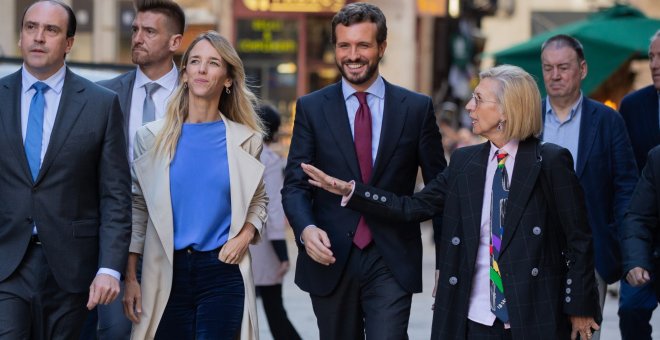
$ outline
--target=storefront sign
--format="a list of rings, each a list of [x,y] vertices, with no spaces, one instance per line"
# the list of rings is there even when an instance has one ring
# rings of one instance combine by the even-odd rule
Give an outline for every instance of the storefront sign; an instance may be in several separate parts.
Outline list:
[[[348,2],[345,0],[241,0],[247,9],[254,11],[286,12],[337,12]]]
[[[280,20],[254,19],[252,20],[238,20],[238,37],[237,42],[238,52],[244,54],[296,54],[298,46],[296,31],[296,22]]]
[[[446,16],[447,8],[447,0],[417,0],[417,5],[418,13],[422,15],[426,15],[442,17]]]

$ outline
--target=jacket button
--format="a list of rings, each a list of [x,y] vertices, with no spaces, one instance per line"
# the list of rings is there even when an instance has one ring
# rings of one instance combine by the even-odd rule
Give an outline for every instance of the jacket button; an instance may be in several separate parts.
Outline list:
[[[451,241],[452,244],[455,245],[455,246],[460,244],[460,238],[456,237],[453,237]]]
[[[566,304],[567,303],[570,303],[571,301],[571,297],[567,296],[565,299]]]
[[[535,277],[537,276],[539,271],[538,268],[533,268],[531,272],[531,275]]]
[[[532,230],[533,234],[536,235],[540,235],[541,233],[541,228],[537,226],[535,226]]]
[[[350,231],[352,232],[347,232],[346,235],[347,237],[352,238],[354,236],[354,232]]]
[[[381,196],[380,201],[384,203],[388,200],[386,198],[385,196]]]
[[[27,222],[25,223],[31,224],[35,223],[34,222],[32,217],[26,217],[25,221]]]
[[[565,294],[570,294],[571,292],[571,288],[566,288],[565,292],[567,293]]]
[[[457,278],[453,276],[449,278],[449,284],[452,285],[456,285],[458,280],[457,279]]]
[[[571,280],[570,278],[566,280],[566,284],[569,285],[573,284],[572,283],[572,278]]]
[[[364,196],[368,198],[371,196],[371,193],[367,191],[367,192],[364,193]]]
[[[377,201],[379,197],[377,194],[373,194],[372,199]]]

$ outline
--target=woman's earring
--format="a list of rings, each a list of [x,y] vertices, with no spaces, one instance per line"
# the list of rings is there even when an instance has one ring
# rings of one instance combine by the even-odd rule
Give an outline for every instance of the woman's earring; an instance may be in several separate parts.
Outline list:
[[[184,82],[183,84],[183,88],[186,89],[188,88],[188,86],[187,82]]]
[[[230,88],[228,87],[226,87],[226,92],[225,90],[226,94],[230,94],[231,92]]]
[[[503,127],[504,121],[499,121],[498,126],[497,124],[497,129],[498,131],[502,131],[503,129]]]

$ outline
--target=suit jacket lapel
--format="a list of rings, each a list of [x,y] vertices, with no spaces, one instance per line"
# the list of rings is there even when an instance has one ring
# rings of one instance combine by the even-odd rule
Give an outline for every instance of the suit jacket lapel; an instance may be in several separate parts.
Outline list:
[[[646,98],[646,104],[642,106],[642,110],[645,107],[651,108],[650,109],[649,121],[644,128],[649,130],[644,135],[649,136],[651,144],[656,144],[660,143],[660,133],[658,133],[660,127],[659,104],[658,92],[652,84],[649,89],[649,94]],[[641,113],[645,111],[640,111]]]
[[[132,70],[119,80],[121,85],[112,89],[118,94],[120,102],[120,106],[124,115],[124,129],[128,146],[129,130],[130,116],[132,97],[133,87],[135,82],[136,74],[136,70]]]
[[[465,174],[467,181],[467,191],[469,194],[469,199],[462,199],[461,202],[468,202],[467,213],[460,219],[464,221],[466,216],[471,216],[472,225],[466,225],[464,240],[466,243],[466,249],[473,249],[473,252],[468,252],[468,263],[475,263],[481,232],[481,223],[486,175],[487,165],[490,147],[490,142],[484,142],[478,152],[470,159],[468,164],[465,169]]]
[[[0,118],[6,135],[11,144],[11,148],[14,152],[15,156],[23,170],[26,177],[32,182],[32,178],[24,148],[21,123],[21,103],[22,97],[21,93],[22,87],[22,83],[21,70],[20,70],[5,78],[4,83],[0,85],[0,102],[9,104],[7,105],[0,105]]]
[[[82,94],[85,90],[84,84],[80,83],[78,77],[67,68],[63,87],[57,114],[45,156],[36,182],[40,180],[48,170],[60,149],[66,140],[87,101]]]
[[[596,109],[592,104],[588,98],[583,96],[582,109],[582,115],[580,125],[580,133],[578,145],[578,158],[576,161],[576,174],[579,179],[583,172],[595,139],[598,125],[600,121],[600,118],[597,114]]]
[[[401,136],[408,111],[405,102],[406,97],[388,82],[385,81],[385,94],[384,103],[383,120],[379,142],[379,146],[372,173],[370,183],[374,184],[381,173],[385,170]]]
[[[530,196],[536,184],[541,168],[541,164],[537,157],[537,151],[538,139],[534,138],[529,138],[520,142],[516,156],[514,169],[511,182],[509,195],[507,201],[506,214],[504,222],[504,232],[500,254],[506,250],[514,235]]]
[[[329,132],[333,135],[336,143],[335,145],[341,155],[342,154],[353,175],[353,178],[360,179],[361,175],[356,154],[352,135],[344,98],[342,93],[341,82],[337,82],[325,95],[326,102],[322,105],[325,118]]]

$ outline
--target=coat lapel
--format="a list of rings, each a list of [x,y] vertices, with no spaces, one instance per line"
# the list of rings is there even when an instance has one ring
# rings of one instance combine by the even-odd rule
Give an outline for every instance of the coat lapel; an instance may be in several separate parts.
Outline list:
[[[529,138],[520,142],[516,156],[515,162],[506,209],[506,214],[504,222],[504,232],[500,254],[504,252],[511,241],[521,218],[530,196],[536,184],[541,168],[541,164],[539,159],[537,159],[537,151],[538,139],[534,138]]]
[[[475,263],[475,261],[480,240],[481,230],[481,218],[483,206],[483,202],[487,165],[490,147],[490,142],[485,142],[474,156],[470,159],[468,164],[465,168],[465,172],[468,194],[468,199],[461,201],[466,201],[468,205],[466,214],[461,218],[464,220],[466,216],[471,216],[472,225],[466,225],[464,239],[466,243],[466,249],[474,249],[474,252],[468,252],[468,263]]]
[[[588,159],[596,136],[598,124],[600,123],[600,118],[597,114],[596,108],[594,107],[588,98],[583,96],[582,109],[582,115],[580,125],[580,133],[578,145],[578,158],[576,161],[576,175],[580,179]]]
[[[332,135],[335,141],[335,145],[339,153],[343,155],[347,164],[353,175],[353,178],[361,178],[358,162],[347,112],[344,98],[342,93],[341,82],[337,82],[325,95],[326,102],[323,105],[323,113],[327,124],[328,130]]]
[[[230,182],[231,204],[231,225],[229,235],[230,239],[237,235],[246,220],[251,201],[255,194],[263,177],[265,167],[260,161],[242,147],[256,132],[243,125],[234,122],[222,116],[226,126],[227,152]]]
[[[78,76],[75,75],[67,68],[59,106],[50,139],[39,174],[36,181],[38,183],[52,164],[57,154],[71,132],[74,125],[87,102],[86,97],[82,94],[85,90],[85,86],[80,82]]]
[[[10,142],[13,151],[18,162],[22,168],[26,177],[32,182],[32,178],[25,153],[22,135],[21,118],[21,95],[22,83],[21,70],[20,70],[6,77],[0,87],[0,102],[10,104],[8,105],[0,105],[0,119],[2,123],[4,132]]]
[[[376,183],[376,180],[379,176],[386,168],[389,163],[389,160],[397,146],[402,133],[408,111],[408,107],[405,104],[405,96],[388,82],[384,81],[385,85],[385,92],[384,103],[383,120],[379,142],[379,146],[370,182],[372,184]]]

